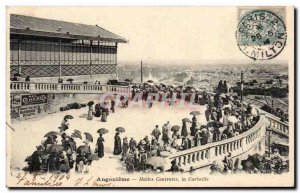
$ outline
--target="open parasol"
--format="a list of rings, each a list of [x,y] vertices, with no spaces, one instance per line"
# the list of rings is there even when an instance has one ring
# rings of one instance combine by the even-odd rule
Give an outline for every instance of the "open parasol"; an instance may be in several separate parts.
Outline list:
[[[183,118],[182,121],[185,122],[192,122],[187,118]]]
[[[90,101],[86,104],[89,106],[90,106],[94,105],[94,101]]]
[[[97,130],[97,133],[101,134],[105,134],[108,133],[108,130],[104,128],[101,128]]]
[[[152,157],[147,160],[147,164],[152,165],[154,167],[162,167],[166,164],[166,160],[163,158],[158,156],[154,156]]]
[[[190,112],[190,115],[200,115],[200,112],[198,111],[194,111]]]
[[[73,138],[77,138],[82,139],[82,138],[81,134],[76,133],[72,133],[71,136]]]
[[[87,132],[84,132],[85,135],[87,140],[91,142],[93,142],[93,138],[91,134]]]
[[[51,136],[58,135],[58,132],[52,131],[51,131],[47,133],[43,136],[46,137]]]
[[[75,128],[74,132],[77,133],[81,134],[81,131],[76,129]]]
[[[63,118],[66,119],[73,119],[73,116],[71,115],[67,115]]]
[[[172,125],[171,131],[175,132],[176,131],[180,130],[180,126],[176,125],[174,125],[173,127]]]
[[[46,153],[49,154],[53,152],[57,152],[56,153],[64,150],[64,147],[61,145],[54,144],[50,146],[46,149]]]
[[[122,127],[117,127],[116,130],[118,132],[125,132],[125,129]]]

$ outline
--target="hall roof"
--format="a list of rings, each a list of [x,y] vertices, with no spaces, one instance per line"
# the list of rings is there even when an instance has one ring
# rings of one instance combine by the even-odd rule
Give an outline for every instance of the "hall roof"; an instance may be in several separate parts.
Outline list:
[[[35,17],[22,15],[10,14],[10,34],[19,34],[37,36],[41,36],[61,38],[70,39],[82,39],[86,40],[107,41],[124,43],[128,43],[126,39],[107,30],[97,25],[91,25],[61,21],[49,19]]]

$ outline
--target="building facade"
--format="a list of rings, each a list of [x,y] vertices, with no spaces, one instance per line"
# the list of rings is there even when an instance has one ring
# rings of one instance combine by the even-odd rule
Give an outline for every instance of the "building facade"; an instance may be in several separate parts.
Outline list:
[[[117,55],[118,43],[126,43],[127,41],[123,38],[96,25],[96,26],[46,19],[29,16],[10,14],[10,25],[9,48],[10,52],[9,63],[10,77],[11,83],[15,81],[19,83],[67,83],[72,82],[78,84],[94,84],[96,79],[98,84],[105,85],[109,79],[118,79],[117,70]],[[10,92],[10,99],[11,119],[27,119],[43,113],[47,113],[50,111],[57,111],[60,100],[78,102],[80,97],[71,95],[70,101],[70,94],[63,93],[44,93]],[[93,97],[89,94],[89,98]]]
[[[66,22],[12,14],[10,17],[10,73],[12,77],[16,74],[23,78],[30,77],[31,80],[57,82],[59,78],[65,80],[71,78],[75,80],[86,81],[97,79],[103,80],[105,85],[107,79],[117,79],[117,53],[118,43],[126,43],[125,39],[102,28],[96,25],[95,26]]]

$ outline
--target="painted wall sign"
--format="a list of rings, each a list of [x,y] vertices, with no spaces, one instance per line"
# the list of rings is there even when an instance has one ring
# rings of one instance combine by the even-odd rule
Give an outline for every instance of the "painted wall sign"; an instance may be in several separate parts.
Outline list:
[[[47,94],[33,94],[31,95],[22,95],[21,100],[21,102],[22,106],[29,105],[42,104],[47,103]]]

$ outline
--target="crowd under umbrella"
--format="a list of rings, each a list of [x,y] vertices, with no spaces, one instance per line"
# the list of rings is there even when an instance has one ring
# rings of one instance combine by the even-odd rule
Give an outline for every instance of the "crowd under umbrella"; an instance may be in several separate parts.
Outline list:
[[[195,115],[199,115],[202,114],[198,111],[194,111],[190,112],[190,115],[197,116]]]
[[[58,132],[52,131],[51,131],[47,133],[43,136],[46,137],[51,136],[55,136],[59,135]]]
[[[121,133],[126,131],[125,130],[123,127],[118,127],[117,126],[116,131]]]
[[[108,130],[104,128],[101,128],[97,130],[97,133],[101,134],[105,134],[109,132]]]

